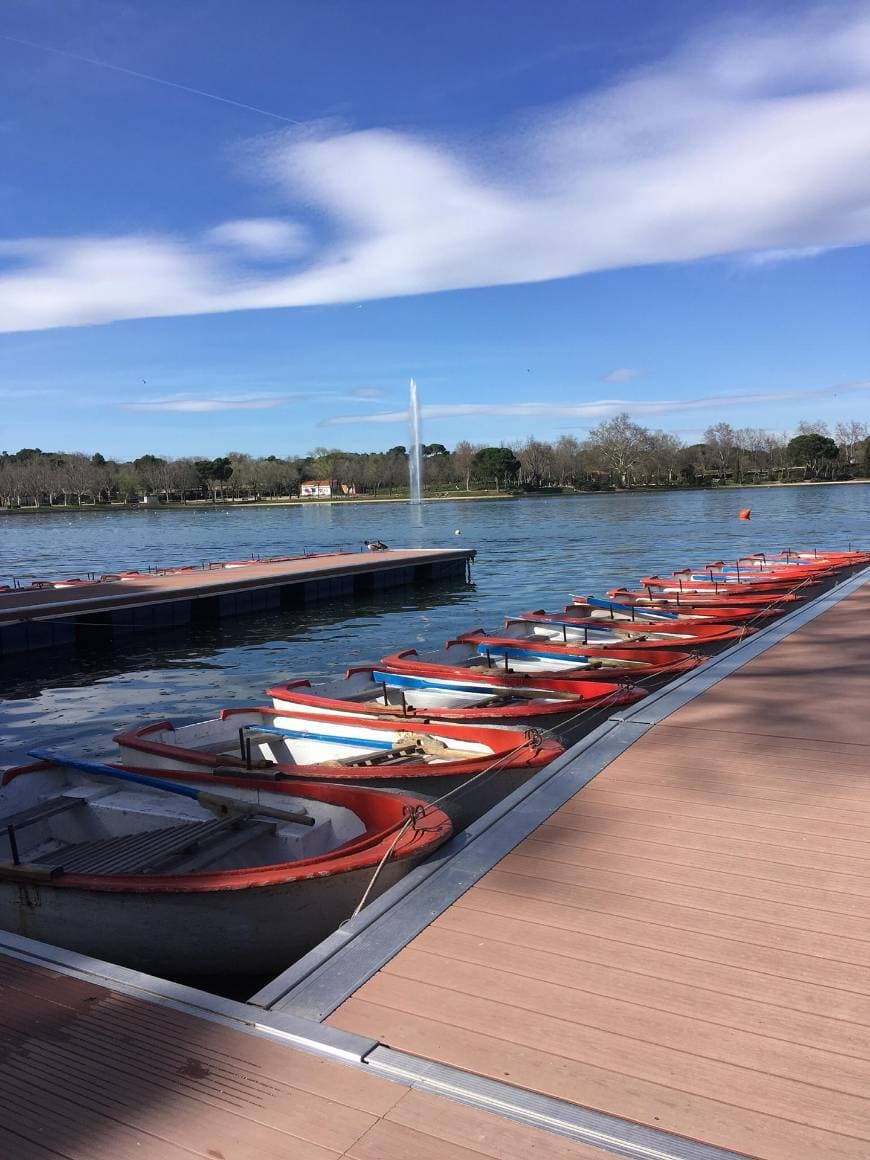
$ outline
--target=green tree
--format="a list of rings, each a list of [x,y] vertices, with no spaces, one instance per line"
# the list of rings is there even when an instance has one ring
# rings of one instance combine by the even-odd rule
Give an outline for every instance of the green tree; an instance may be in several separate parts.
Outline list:
[[[809,474],[818,475],[825,462],[829,464],[838,458],[838,447],[834,440],[828,436],[817,433],[805,433],[797,436],[788,443],[787,452],[790,462],[797,466],[804,466]]]
[[[471,462],[471,473],[474,478],[486,485],[494,480],[496,488],[507,485],[508,480],[515,479],[521,468],[520,462],[509,448],[501,447],[484,447],[475,453]]]
[[[212,502],[216,502],[216,498],[219,486],[227,481],[233,475],[233,465],[229,458],[223,457],[212,460],[194,460],[194,468],[203,485],[210,493],[212,497]]]

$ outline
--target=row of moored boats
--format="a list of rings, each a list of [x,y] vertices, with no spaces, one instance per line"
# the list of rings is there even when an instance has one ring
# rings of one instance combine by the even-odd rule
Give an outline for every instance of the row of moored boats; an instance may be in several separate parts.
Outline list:
[[[211,719],[183,726],[163,721],[132,727],[117,735],[118,754],[103,764],[52,751],[34,750],[35,763],[5,771],[0,796],[0,927],[154,973],[184,975],[269,973],[282,969],[336,928],[364,898],[374,897],[614,711],[703,662],[712,651],[737,642],[854,568],[870,564],[870,553],[832,551],[755,556],[643,579],[638,589],[612,589],[604,597],[574,596],[565,608],[517,613],[495,633],[474,628],[431,652],[399,651],[329,682],[288,681],[269,687],[267,705],[224,709]]]

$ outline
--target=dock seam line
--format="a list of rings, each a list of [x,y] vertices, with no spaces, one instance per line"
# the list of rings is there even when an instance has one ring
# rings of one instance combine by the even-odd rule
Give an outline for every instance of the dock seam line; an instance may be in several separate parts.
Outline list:
[[[387,1075],[412,1086],[525,1124],[597,1146],[633,1160],[749,1160],[744,1154],[720,1148],[553,1097],[543,1095],[454,1067],[380,1045],[365,1060],[376,1073]]]

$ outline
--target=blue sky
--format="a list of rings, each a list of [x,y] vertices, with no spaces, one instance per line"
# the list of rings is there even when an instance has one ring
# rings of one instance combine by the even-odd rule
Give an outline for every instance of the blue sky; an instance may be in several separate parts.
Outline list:
[[[419,382],[427,441],[504,441],[577,434],[618,409],[693,441],[710,422],[788,430],[801,418],[836,421],[870,418],[870,327],[867,316],[870,222],[870,5],[606,0],[481,0],[418,5],[382,0],[185,0],[6,0],[0,26],[0,450],[36,445],[124,456],[247,453],[301,454],[320,444],[363,450],[406,442],[407,378]]]

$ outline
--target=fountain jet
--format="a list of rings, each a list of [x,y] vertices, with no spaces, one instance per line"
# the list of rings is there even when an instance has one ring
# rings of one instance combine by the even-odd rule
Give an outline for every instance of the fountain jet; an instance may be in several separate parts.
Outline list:
[[[420,417],[417,385],[414,379],[410,379],[409,413],[410,435],[409,462],[409,478],[410,500],[411,504],[420,504],[422,500],[422,451],[420,433]]]

